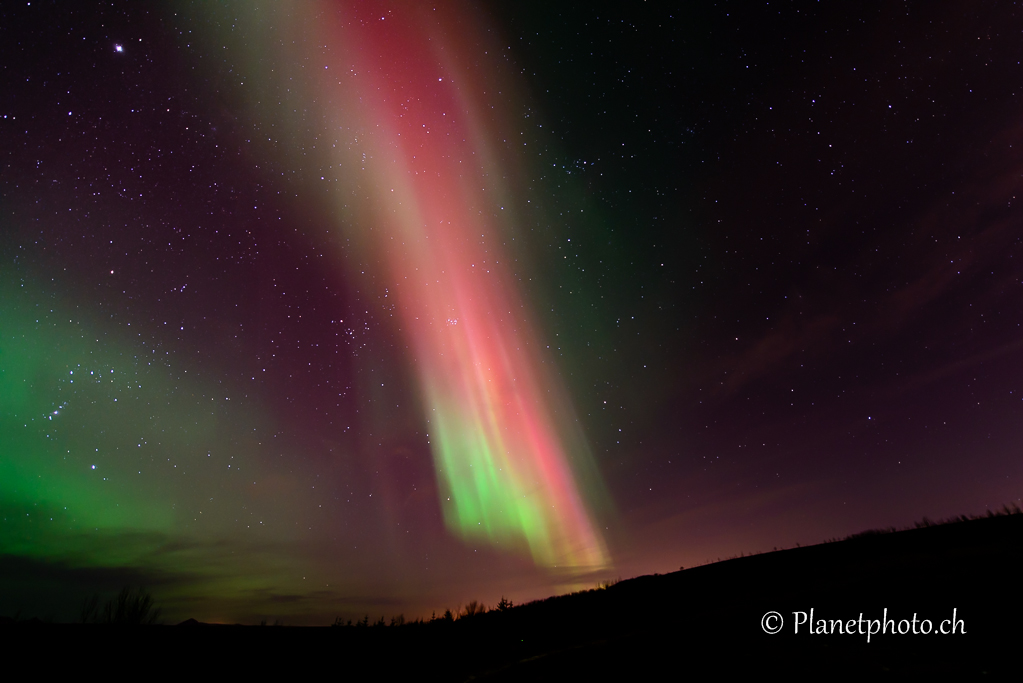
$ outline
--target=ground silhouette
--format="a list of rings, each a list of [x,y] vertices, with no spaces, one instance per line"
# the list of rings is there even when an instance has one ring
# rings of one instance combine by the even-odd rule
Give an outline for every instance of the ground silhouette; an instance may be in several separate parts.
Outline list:
[[[870,531],[839,541],[737,558],[662,575],[645,576],[604,585],[596,589],[515,606],[505,601],[490,611],[477,602],[428,620],[399,617],[336,622],[334,627],[310,628],[207,625],[191,620],[180,626],[131,629],[132,651],[141,656],[180,664],[193,658],[230,656],[236,667],[268,671],[279,665],[332,661],[348,675],[413,676],[439,680],[638,680],[676,674],[680,677],[776,673],[846,677],[892,673],[911,675],[973,675],[1019,671],[1015,649],[1023,630],[1019,625],[1023,596],[1019,575],[1023,551],[1023,514],[1004,514],[988,517],[920,523],[915,529]],[[113,627],[54,625],[4,620],[7,636],[43,633],[91,650],[110,641]],[[761,618],[773,610],[785,621],[777,634],[766,634]],[[886,633],[867,634],[870,620],[881,620],[886,611],[891,624]],[[892,634],[913,619],[916,633]],[[946,622],[957,628],[954,634],[935,633]],[[123,647],[125,630],[119,630],[118,641]],[[848,626],[862,614],[862,625]],[[926,619],[931,633],[921,633]]]

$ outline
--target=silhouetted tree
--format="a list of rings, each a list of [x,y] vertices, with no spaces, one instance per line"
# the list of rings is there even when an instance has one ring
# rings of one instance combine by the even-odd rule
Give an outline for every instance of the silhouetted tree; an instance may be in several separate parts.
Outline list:
[[[460,618],[464,618],[476,616],[485,613],[486,609],[484,604],[474,600],[473,600],[466,604],[465,609],[459,614]]]

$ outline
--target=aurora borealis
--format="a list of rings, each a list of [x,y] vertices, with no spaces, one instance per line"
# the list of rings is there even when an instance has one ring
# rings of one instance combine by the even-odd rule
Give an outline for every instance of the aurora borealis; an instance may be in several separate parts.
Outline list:
[[[350,131],[353,119],[362,122],[352,140],[327,138],[333,151],[339,143],[347,150],[336,155],[340,167],[365,171],[367,197],[342,197],[343,204],[363,202],[358,223],[372,231],[370,250],[378,253],[390,293],[417,370],[426,423],[437,443],[432,449],[442,487],[441,505],[450,526],[462,535],[513,544],[524,540],[536,562],[543,565],[604,569],[607,555],[576,485],[564,439],[574,434],[573,413],[551,373],[543,368],[544,356],[505,255],[500,199],[509,193],[499,180],[506,172],[494,152],[497,131],[487,131],[486,88],[502,87],[499,81],[460,66],[471,61],[471,52],[458,44],[474,27],[450,8],[410,7],[396,17],[384,5],[356,4],[346,13],[329,4],[299,8],[307,24],[323,21],[323,30],[302,35],[299,45],[349,46],[340,58],[329,60],[311,90],[326,99],[325,130]],[[586,456],[584,442],[572,446]]]
[[[528,600],[624,577],[934,517],[981,511],[1020,499],[1021,374],[1020,160],[1021,18],[1012,6],[973,10],[952,2],[829,9],[810,3],[405,3],[309,1],[288,3],[22,4],[0,8],[0,258],[0,580],[0,611],[72,619],[84,596],[144,583],[171,619],[324,624],[338,616],[427,615],[467,601]]]

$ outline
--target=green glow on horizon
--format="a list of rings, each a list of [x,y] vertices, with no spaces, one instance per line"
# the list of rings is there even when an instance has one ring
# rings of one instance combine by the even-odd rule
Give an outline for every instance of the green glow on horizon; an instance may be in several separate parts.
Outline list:
[[[158,599],[170,615],[235,620],[242,614],[272,613],[272,594],[298,592],[307,587],[301,576],[320,572],[296,546],[295,522],[257,492],[264,474],[272,475],[253,447],[255,430],[271,423],[250,403],[225,401],[226,388],[205,383],[153,341],[127,338],[123,329],[106,329],[90,319],[87,305],[59,301],[39,283],[22,282],[13,272],[0,270],[0,554],[73,568],[124,569],[165,582]],[[279,524],[249,524],[249,517]]]
[[[0,532],[0,552],[50,558],[80,544],[73,540],[86,531],[129,531],[134,533],[170,530],[173,522],[173,502],[136,473],[144,467],[138,453],[130,454],[129,442],[149,441],[153,429],[143,422],[159,383],[150,365],[142,368],[126,349],[112,350],[97,340],[101,336],[51,303],[32,302],[26,289],[5,278],[0,283],[0,320],[4,321],[0,341],[0,503],[5,513]],[[138,481],[128,476],[128,466],[134,467]],[[151,469],[147,452],[144,468]]]

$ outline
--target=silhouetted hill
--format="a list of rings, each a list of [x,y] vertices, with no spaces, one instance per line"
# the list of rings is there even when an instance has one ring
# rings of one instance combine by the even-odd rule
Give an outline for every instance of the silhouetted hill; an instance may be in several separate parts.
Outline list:
[[[622,582],[605,590],[524,606],[514,619],[537,640],[542,656],[490,674],[489,679],[557,677],[586,671],[599,676],[645,671],[652,674],[661,666],[672,661],[680,673],[778,670],[844,674],[896,671],[979,673],[1019,665],[1010,657],[1023,631],[1019,625],[1021,594],[1018,569],[1023,559],[1023,515],[1010,515],[882,534],[867,534],[843,541],[740,558],[660,576],[646,576]],[[966,634],[873,635],[869,644],[864,634],[809,634],[805,623],[798,634],[793,632],[795,612],[814,612],[815,619],[881,619],[885,609],[896,627],[901,619],[930,619],[932,631],[956,613]],[[769,635],[761,628],[761,617],[773,609],[785,619],[781,633]]]
[[[319,662],[346,675],[401,675],[450,680],[640,680],[671,675],[728,677],[742,673],[819,674],[830,678],[880,673],[961,675],[1020,670],[1015,651],[1023,630],[1019,625],[1023,599],[1019,579],[1023,548],[1023,515],[1014,514],[888,533],[866,533],[846,540],[734,559],[664,575],[643,576],[606,587],[464,618],[391,627],[367,626],[336,628],[213,627],[203,628],[153,627],[132,630],[135,651],[163,660],[172,651],[183,657],[221,656],[228,651],[240,668]],[[46,632],[62,641],[67,636],[86,650],[111,637],[111,628],[7,624],[6,633]],[[852,633],[810,633],[805,622],[794,632],[796,618],[811,612],[829,631],[856,619]],[[763,631],[761,617],[773,609],[785,620],[781,631],[771,636]],[[888,633],[867,635],[873,620],[881,620],[887,608]],[[931,634],[893,634],[902,621],[921,632],[929,619]],[[956,634],[934,633],[941,625],[954,617]]]

